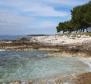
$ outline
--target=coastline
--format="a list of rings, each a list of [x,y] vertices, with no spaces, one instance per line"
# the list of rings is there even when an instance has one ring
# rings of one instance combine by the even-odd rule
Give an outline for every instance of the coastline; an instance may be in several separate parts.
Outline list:
[[[91,54],[91,37],[86,35],[78,35],[74,36],[74,34],[69,36],[63,35],[64,36],[59,35],[43,36],[36,36],[36,37],[34,36],[30,38],[28,38],[28,41],[24,40],[17,40],[13,42],[12,41],[10,42],[0,42],[0,51],[25,51],[38,50],[52,52],[59,52],[63,53],[62,52],[74,54],[75,53],[79,54],[77,53],[82,53],[86,54],[90,56]]]
[[[54,57],[52,56],[65,57],[63,56],[72,57],[77,57],[81,58],[79,60],[85,64],[90,68],[89,72],[86,73],[89,73],[91,72],[91,37],[89,36],[81,35],[83,36],[77,37],[72,38],[72,36],[69,37],[65,36],[40,36],[32,37],[31,40],[30,38],[28,42],[24,41],[23,42],[21,41],[16,42],[12,43],[11,41],[11,43],[7,43],[7,46],[5,42],[4,48],[3,46],[0,46],[0,51],[27,51],[36,50],[49,52],[48,53],[49,58],[50,56]],[[72,75],[65,77],[59,76],[52,78],[42,80],[44,79],[41,79],[37,80],[21,81],[17,80],[15,81],[11,81],[11,84],[20,84],[29,82],[27,83],[32,84],[36,83],[35,84],[38,82],[40,84],[47,84],[48,80],[49,81],[53,84],[71,84],[72,81],[73,82],[79,78],[78,76],[81,74],[74,75],[76,74],[70,74]],[[67,83],[65,82],[64,83],[62,82],[67,80],[70,80]],[[72,84],[76,84],[75,83],[72,83]],[[85,73],[81,73],[84,74],[85,74]],[[76,83],[77,84],[78,84],[80,83]]]
[[[60,74],[57,74],[54,76],[53,77],[43,78],[42,79],[36,79],[36,80],[15,80],[10,82],[10,84],[25,84],[26,83],[26,84],[48,84],[51,83],[51,84],[91,84],[87,82],[91,82],[90,76],[91,77],[91,70],[89,72],[81,73],[80,74],[75,74],[75,73],[74,74],[70,74],[70,75],[60,75]],[[85,60],[88,61],[89,58],[81,58],[81,60],[84,64],[89,65],[86,62],[84,62]],[[91,57],[89,61],[91,61]],[[88,79],[88,81],[86,81]],[[83,82],[85,80],[85,82]],[[83,79],[85,79],[83,80]],[[82,83],[81,83],[82,82]]]

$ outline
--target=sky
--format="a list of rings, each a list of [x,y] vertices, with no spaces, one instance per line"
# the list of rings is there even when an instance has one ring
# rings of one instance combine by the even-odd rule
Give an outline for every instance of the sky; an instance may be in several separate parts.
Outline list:
[[[56,26],[57,26],[59,22],[63,22],[71,19],[71,12],[70,12],[73,8],[73,7],[87,3],[87,2],[91,0],[0,0],[0,35],[20,35],[29,34],[27,35],[34,34],[55,34],[56,32]]]

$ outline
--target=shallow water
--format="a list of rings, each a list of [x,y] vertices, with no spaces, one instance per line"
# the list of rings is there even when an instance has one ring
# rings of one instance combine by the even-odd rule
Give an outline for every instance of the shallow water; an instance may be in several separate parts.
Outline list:
[[[19,52],[11,51],[13,52],[7,51],[4,51],[0,52],[0,82],[10,81],[15,80],[26,80],[37,79],[52,77],[56,75],[67,75],[77,73],[87,72],[89,69],[89,67],[82,62],[80,61],[78,57],[48,57],[48,53],[47,52],[39,51],[29,51],[31,52],[27,51]]]

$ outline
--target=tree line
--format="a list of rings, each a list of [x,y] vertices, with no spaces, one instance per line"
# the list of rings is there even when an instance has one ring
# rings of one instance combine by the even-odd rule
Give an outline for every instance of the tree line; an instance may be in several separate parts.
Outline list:
[[[88,32],[87,28],[90,27],[91,27],[91,1],[83,5],[79,6],[78,6],[74,8],[73,9],[71,12],[71,20],[63,22],[60,22],[56,28],[57,30],[57,32],[63,31],[63,34],[65,32],[69,32],[70,33],[74,31],[78,32],[79,31],[84,32],[86,30]]]

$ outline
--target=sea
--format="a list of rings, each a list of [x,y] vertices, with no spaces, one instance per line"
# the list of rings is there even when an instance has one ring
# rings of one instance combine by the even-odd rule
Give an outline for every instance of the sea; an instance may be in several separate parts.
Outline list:
[[[0,51],[0,82],[2,84],[1,82],[4,82],[2,83],[18,80],[33,80],[49,78],[59,75],[66,75],[77,74],[87,72],[89,71],[89,67],[84,63],[81,61],[80,61],[79,57],[61,57],[61,53],[59,58],[59,56],[49,56],[49,53],[45,51],[33,50],[31,51]]]
[[[0,50],[0,84],[7,84],[7,82],[9,82],[19,80],[21,81],[26,80],[31,80],[44,79],[54,77],[59,75],[64,76],[75,74],[78,74],[88,72],[91,70],[87,64],[80,60],[80,57],[77,56],[73,57],[61,56],[61,54],[60,52],[60,56],[49,56],[49,52],[45,51],[36,50],[26,51],[10,51]],[[18,38],[20,38],[23,36],[13,36],[3,35],[5,36],[0,36],[0,40],[14,40]],[[30,38],[31,36],[32,35],[28,36]]]
[[[15,40],[19,38],[23,37],[23,35],[0,35],[0,40]]]

